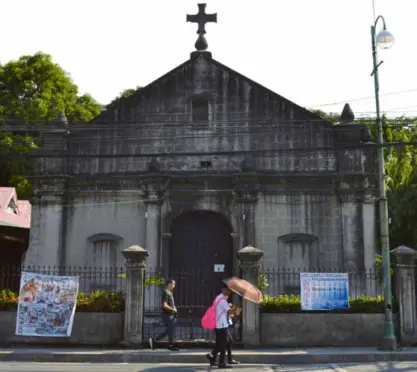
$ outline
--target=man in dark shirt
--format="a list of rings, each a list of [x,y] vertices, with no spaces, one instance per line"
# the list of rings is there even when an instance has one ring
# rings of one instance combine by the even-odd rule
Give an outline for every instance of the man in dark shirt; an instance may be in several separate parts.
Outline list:
[[[177,309],[176,309],[173,295],[173,291],[175,287],[175,280],[170,279],[166,281],[166,288],[163,293],[161,302],[162,308],[162,319],[166,329],[160,334],[157,337],[149,339],[150,349],[154,350],[157,342],[166,336],[168,336],[169,345],[168,350],[175,351],[179,350],[174,346],[174,341]]]

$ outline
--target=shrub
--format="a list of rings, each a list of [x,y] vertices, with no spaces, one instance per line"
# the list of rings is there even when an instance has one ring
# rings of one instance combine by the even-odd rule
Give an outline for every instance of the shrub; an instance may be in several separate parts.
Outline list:
[[[11,310],[15,309],[17,306],[18,301],[18,297],[17,294],[11,291],[7,290],[1,290],[0,293],[0,311]]]
[[[81,312],[120,312],[124,311],[125,302],[122,293],[114,293],[102,291],[96,291],[88,295],[82,292],[78,293],[76,311]],[[0,290],[0,311],[13,310],[17,310],[18,295],[12,291],[4,290]]]
[[[322,312],[329,313],[384,313],[384,298],[381,296],[374,297],[364,296],[349,299],[350,308],[346,309],[327,311],[305,311],[301,310],[301,297],[298,295],[285,295],[283,296],[275,297],[269,296],[265,297],[264,301],[260,304],[262,312],[269,313],[318,313]],[[397,304],[393,298],[393,309],[395,313],[397,310]]]

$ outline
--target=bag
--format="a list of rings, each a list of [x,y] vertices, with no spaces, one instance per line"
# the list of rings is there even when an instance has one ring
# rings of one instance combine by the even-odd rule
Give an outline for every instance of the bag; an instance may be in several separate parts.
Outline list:
[[[212,330],[216,328],[216,308],[218,304],[223,298],[221,297],[211,305],[206,311],[201,320],[201,324],[203,329]]]

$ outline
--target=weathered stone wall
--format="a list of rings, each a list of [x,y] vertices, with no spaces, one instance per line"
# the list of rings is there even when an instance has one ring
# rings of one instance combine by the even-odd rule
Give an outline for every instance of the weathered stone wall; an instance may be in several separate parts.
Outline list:
[[[63,206],[56,203],[48,204],[42,201],[34,206],[34,219],[31,235],[31,244],[25,258],[25,265],[78,266],[106,267],[123,267],[124,261],[121,252],[125,247],[135,244],[145,245],[145,213],[146,209],[143,203],[143,197],[139,191],[123,192],[90,191],[90,192],[72,191],[66,198]],[[105,242],[114,243],[115,257],[107,265],[104,261],[105,257],[99,258],[95,253],[95,245],[98,240]],[[156,254],[151,251],[151,255]]]
[[[261,313],[261,343],[265,346],[296,347],[337,347],[348,346],[352,347],[367,346],[377,346],[381,343],[384,333],[384,314],[273,314]],[[398,323],[396,315],[395,318],[395,325],[398,329]]]
[[[264,250],[263,264],[265,268],[317,269],[321,268],[341,269],[343,265],[342,234],[340,227],[340,209],[337,197],[333,195],[300,193],[284,194],[280,195],[264,193],[260,195],[256,210],[256,245]]]
[[[340,155],[334,150],[316,149],[337,145],[334,127],[313,114],[234,72],[207,57],[202,56],[185,64],[131,97],[120,101],[111,106],[88,127],[70,128],[68,151],[74,156],[68,162],[68,171],[77,174],[102,174],[146,171],[150,157],[128,157],[129,154],[172,155],[160,157],[161,169],[167,171],[200,171],[200,160],[212,160],[212,169],[220,171],[239,170],[244,156],[243,151],[261,151],[253,155],[258,170],[285,172],[335,171],[338,155],[350,158],[349,171],[363,171],[365,162],[363,152],[359,150]],[[202,96],[207,98],[209,106],[209,121],[199,123],[193,122],[192,100]],[[56,161],[47,160],[42,165],[47,172],[51,166],[56,171]],[[94,158],[97,154],[110,156],[108,158]],[[127,157],[110,157],[115,154],[126,154]],[[190,156],[174,156],[188,151]],[[203,155],[210,152],[222,152],[217,155]],[[294,148],[305,150],[293,152]],[[78,157],[88,155],[92,157]]]
[[[167,216],[186,206],[196,209],[212,209],[225,215],[234,227],[236,248],[250,243],[265,250],[265,265],[314,265],[319,257],[323,266],[342,267],[348,264],[362,265],[373,261],[374,233],[364,235],[359,201],[351,215],[346,215],[337,196],[342,185],[346,193],[361,193],[374,183],[365,172],[372,170],[372,154],[359,148],[339,149],[339,145],[360,145],[363,128],[359,125],[332,126],[315,115],[215,61],[206,53],[196,53],[190,60],[130,97],[116,102],[91,123],[85,126],[69,126],[70,132],[45,133],[43,152],[63,155],[62,159],[46,157],[36,162],[37,171],[44,176],[53,174],[53,178],[39,178],[34,181],[34,190],[40,201],[35,203],[30,247],[25,263],[47,265],[94,264],[90,255],[91,237],[97,234],[112,234],[125,246],[143,243],[149,251],[151,267],[163,265],[162,251],[166,252],[167,243],[159,226]],[[154,184],[170,182],[169,187],[183,193],[194,180],[191,176],[208,174],[204,181],[193,184],[200,192],[189,191],[186,195],[191,201],[182,205],[175,191],[168,191],[169,195],[157,196],[159,207],[129,202],[142,188],[144,179],[150,177],[148,168],[152,158],[157,159],[159,169],[151,172],[163,175]],[[247,186],[260,189],[260,199],[249,208],[233,201],[235,176],[253,172],[263,177]],[[279,238],[289,234],[307,234],[312,240],[308,258],[291,258]],[[208,121],[193,122],[193,103],[196,98],[208,101]],[[207,195],[200,195],[207,188],[218,201],[206,203]],[[366,209],[367,219],[372,218],[375,209],[371,206]],[[201,161],[211,161],[211,166],[203,170]],[[119,253],[115,262],[122,261]],[[219,177],[220,172],[229,179]],[[362,252],[365,244],[368,253]]]
[[[15,336],[16,316],[16,312],[8,311],[0,311],[0,344],[22,343],[39,344],[59,344],[57,343],[96,345],[113,345],[117,344],[123,340],[123,331],[124,313],[76,313],[71,337],[67,338],[58,337],[35,337]]]

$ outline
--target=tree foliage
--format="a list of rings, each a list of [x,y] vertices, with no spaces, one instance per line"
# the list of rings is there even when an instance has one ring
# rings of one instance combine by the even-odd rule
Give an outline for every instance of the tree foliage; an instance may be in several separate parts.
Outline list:
[[[19,198],[30,198],[31,190],[30,184],[24,176],[30,169],[32,164],[24,155],[36,147],[35,139],[14,129],[17,125],[26,124],[35,126],[47,124],[55,121],[60,112],[64,112],[70,123],[88,122],[100,113],[101,107],[89,94],[79,95],[78,88],[74,83],[68,73],[63,70],[58,64],[54,63],[48,54],[38,53],[32,56],[28,55],[22,56],[16,61],[12,61],[0,66],[0,186],[16,186]],[[22,154],[19,158],[6,158],[11,154]]]
[[[389,210],[390,224],[390,242],[392,248],[402,245],[406,245],[417,249],[417,133],[417,118],[403,116],[396,118],[389,118],[384,115],[382,117],[384,142],[385,176]],[[326,113],[320,110],[311,110],[321,117],[335,124],[339,119],[339,115]],[[371,135],[375,142],[376,134],[376,123],[374,119],[361,119],[360,123],[368,125],[371,131]]]
[[[63,70],[59,65],[53,62],[50,55],[42,53],[37,53],[32,56],[28,55],[20,57],[17,61],[11,61],[0,67],[0,113],[3,120],[22,123],[49,123],[56,119],[60,112],[64,112],[70,122],[87,122],[100,113],[101,106],[89,94],[79,96],[78,88],[74,83],[68,73]]]

